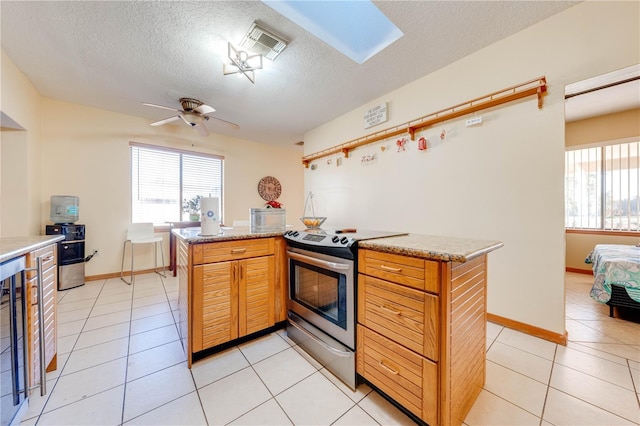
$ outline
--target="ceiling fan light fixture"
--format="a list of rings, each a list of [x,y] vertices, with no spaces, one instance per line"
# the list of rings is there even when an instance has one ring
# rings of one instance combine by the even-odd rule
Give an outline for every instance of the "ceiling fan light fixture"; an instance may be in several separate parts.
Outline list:
[[[233,47],[231,43],[228,43],[228,58],[231,63],[223,63],[223,74],[225,75],[236,74],[243,75],[249,79],[253,83],[255,83],[255,76],[254,71],[263,68],[262,58],[262,54],[250,55],[244,51],[238,50]]]
[[[191,127],[195,127],[203,122],[204,119],[202,115],[195,113],[189,112],[185,112],[181,114],[180,115],[180,116],[186,124],[190,125]]]

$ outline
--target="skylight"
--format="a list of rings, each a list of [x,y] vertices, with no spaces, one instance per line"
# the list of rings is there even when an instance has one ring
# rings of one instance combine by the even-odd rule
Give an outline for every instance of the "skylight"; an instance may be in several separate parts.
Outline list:
[[[285,0],[261,0],[267,5],[293,22],[350,58],[360,65],[400,38],[404,34],[369,0],[343,1],[307,1]]]

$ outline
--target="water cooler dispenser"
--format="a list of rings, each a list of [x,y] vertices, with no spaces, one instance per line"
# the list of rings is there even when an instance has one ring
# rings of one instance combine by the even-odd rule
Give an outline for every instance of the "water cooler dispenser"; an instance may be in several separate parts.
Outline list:
[[[46,226],[46,235],[64,235],[65,239],[57,243],[58,259],[58,290],[64,290],[80,286],[85,284],[85,225],[75,224],[79,217],[79,202],[78,197],[68,196],[51,196],[51,213],[50,218],[55,224]]]

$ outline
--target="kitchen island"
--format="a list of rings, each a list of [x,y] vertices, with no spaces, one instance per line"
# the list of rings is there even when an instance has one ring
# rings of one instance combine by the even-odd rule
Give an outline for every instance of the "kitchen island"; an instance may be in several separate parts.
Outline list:
[[[373,386],[416,418],[429,424],[461,424],[485,383],[487,254],[503,246],[501,242],[460,238],[408,234],[359,241],[357,255],[357,310],[356,370],[361,380]],[[286,257],[286,242],[281,233],[250,233],[248,228],[231,230],[212,237],[199,235],[199,227],[172,231],[178,239],[179,310],[180,335],[190,364],[209,354],[283,325],[286,320],[288,283]]]

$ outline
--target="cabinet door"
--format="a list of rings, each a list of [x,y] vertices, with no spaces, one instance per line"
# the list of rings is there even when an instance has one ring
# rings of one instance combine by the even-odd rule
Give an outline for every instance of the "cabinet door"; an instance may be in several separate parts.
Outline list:
[[[274,256],[266,256],[239,261],[239,285],[240,289],[239,300],[239,335],[244,336],[267,328],[275,324],[275,265]]]
[[[47,270],[43,270],[43,278],[42,282],[43,288],[43,296],[42,305],[44,317],[45,353],[45,363],[47,372],[54,371],[57,367],[57,329],[56,306],[57,278],[57,268],[55,265]]]
[[[28,253],[27,258],[27,268],[36,268],[38,256],[42,258],[42,301],[38,295],[38,288],[37,275],[34,270],[27,273],[28,284],[27,301],[28,310],[27,321],[27,328],[30,388],[37,386],[40,382],[40,358],[39,309],[43,310],[44,325],[45,359],[46,371],[54,371],[57,367],[57,329],[56,306],[57,270],[56,244],[52,244]]]
[[[235,283],[238,275],[238,261],[229,261],[210,264],[193,266],[193,317],[192,322],[193,342],[193,351],[196,352],[238,338],[238,287]]]
[[[38,312],[39,306],[39,301],[37,287],[37,279],[34,273],[32,278],[28,280],[27,305],[27,330],[28,346],[29,374],[29,387],[34,388],[40,384],[40,337],[39,330],[40,324]]]

